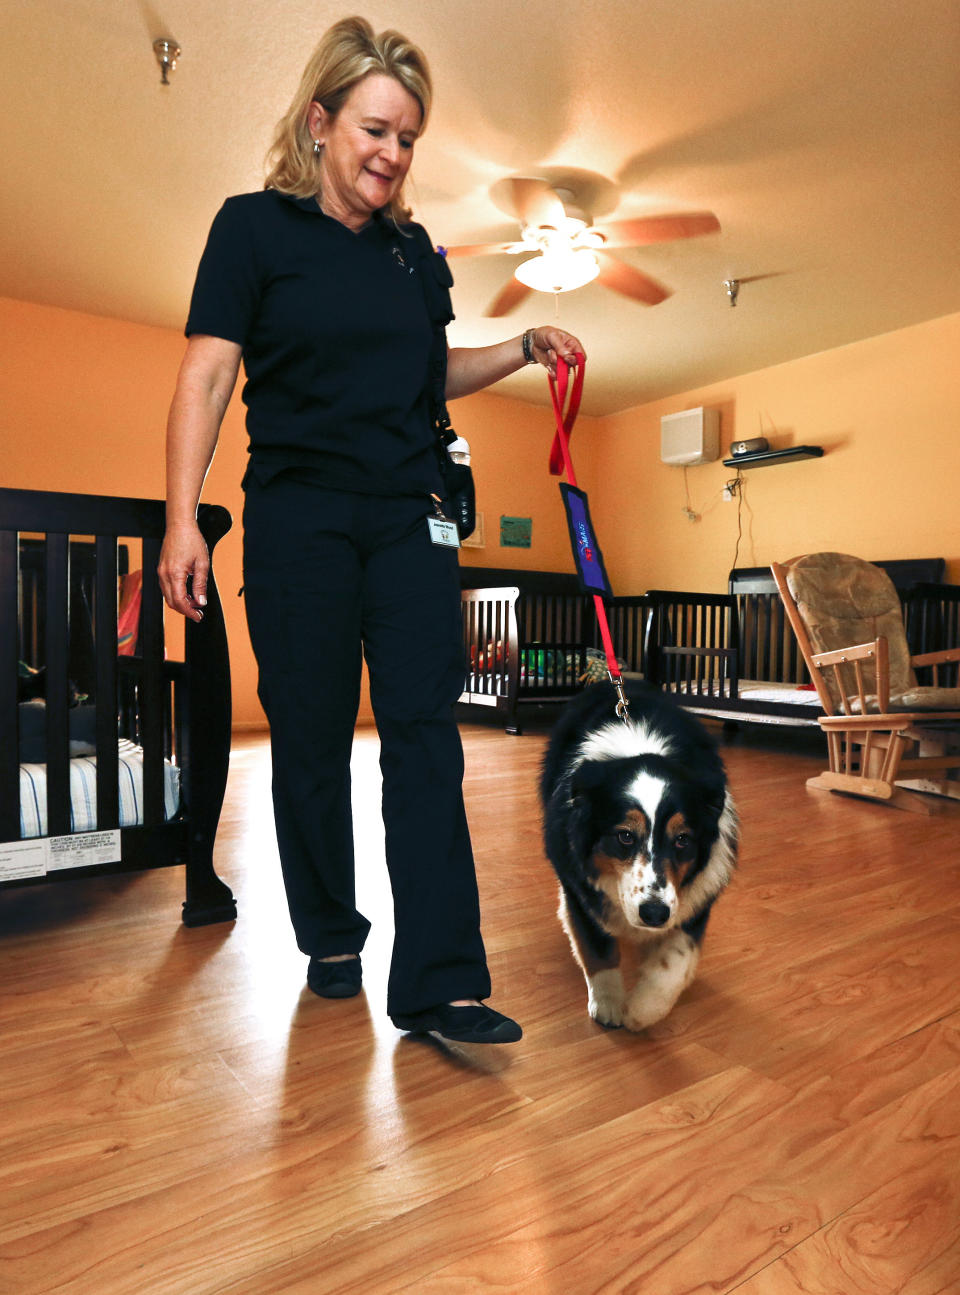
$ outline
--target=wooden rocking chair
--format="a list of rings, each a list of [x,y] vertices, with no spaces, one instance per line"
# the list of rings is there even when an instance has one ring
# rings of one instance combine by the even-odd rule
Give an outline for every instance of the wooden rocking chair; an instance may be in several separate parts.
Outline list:
[[[882,569],[859,558],[837,553],[816,553],[770,567],[824,711],[819,721],[828,741],[829,769],[807,782],[808,787],[874,798],[922,813],[933,812],[937,805],[930,797],[917,796],[894,785],[909,778],[914,788],[958,797],[960,791],[960,687],[939,687],[939,666],[960,661],[960,648],[910,657],[900,601],[892,581]],[[913,667],[932,666],[934,686],[919,686]]]

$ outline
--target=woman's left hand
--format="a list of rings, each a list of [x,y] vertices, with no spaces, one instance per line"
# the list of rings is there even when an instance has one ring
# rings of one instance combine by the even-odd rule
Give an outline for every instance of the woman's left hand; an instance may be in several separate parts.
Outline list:
[[[585,349],[580,341],[574,336],[555,326],[543,326],[533,329],[532,346],[535,359],[546,368],[552,377],[556,378],[556,369],[558,357],[570,364],[575,364],[579,353],[585,358]]]

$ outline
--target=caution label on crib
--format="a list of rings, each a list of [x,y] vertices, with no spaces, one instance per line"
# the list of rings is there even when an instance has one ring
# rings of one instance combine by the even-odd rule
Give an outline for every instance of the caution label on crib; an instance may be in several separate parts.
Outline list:
[[[118,829],[59,836],[47,838],[48,852],[47,870],[52,871],[80,867],[85,867],[121,861],[121,833]]]
[[[4,881],[43,876],[52,871],[118,862],[122,859],[120,829],[115,829],[4,843],[0,843],[0,881]]]

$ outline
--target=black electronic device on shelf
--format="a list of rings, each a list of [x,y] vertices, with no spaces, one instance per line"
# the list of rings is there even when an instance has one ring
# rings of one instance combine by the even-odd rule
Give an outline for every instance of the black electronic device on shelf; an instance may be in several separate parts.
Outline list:
[[[749,439],[734,441],[730,446],[731,455],[736,458],[749,454],[763,452],[769,450],[769,442],[763,436]]]

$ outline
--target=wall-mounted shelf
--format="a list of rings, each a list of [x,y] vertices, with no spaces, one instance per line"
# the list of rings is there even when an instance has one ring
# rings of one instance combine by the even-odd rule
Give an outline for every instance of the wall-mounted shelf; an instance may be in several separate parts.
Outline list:
[[[805,459],[822,457],[825,451],[819,446],[796,446],[778,450],[768,450],[727,458],[723,460],[725,466],[736,468],[752,467],[767,464],[781,463]]]

